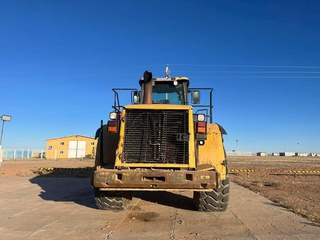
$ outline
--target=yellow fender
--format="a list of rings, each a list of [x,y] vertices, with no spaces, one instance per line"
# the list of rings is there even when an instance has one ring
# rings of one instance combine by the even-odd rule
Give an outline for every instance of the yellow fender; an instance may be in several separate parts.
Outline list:
[[[215,169],[220,175],[221,180],[225,180],[227,177],[227,164],[225,150],[223,144],[223,138],[222,134],[226,134],[225,130],[219,125],[215,123],[216,124],[207,124],[207,139],[203,146],[199,146],[198,151],[198,157],[197,170],[211,170]]]

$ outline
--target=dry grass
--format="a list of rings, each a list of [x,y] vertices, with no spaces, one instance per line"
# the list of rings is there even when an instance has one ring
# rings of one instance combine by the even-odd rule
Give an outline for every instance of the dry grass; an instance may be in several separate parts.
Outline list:
[[[320,171],[320,157],[258,157],[254,156],[250,157],[241,157],[231,156],[233,157],[228,157],[230,170],[234,169],[243,170],[253,170],[253,172],[245,172],[231,173],[231,180],[245,187],[298,214],[314,222],[320,223],[320,173],[309,173],[309,171]],[[295,174],[289,171],[304,171],[308,173]]]

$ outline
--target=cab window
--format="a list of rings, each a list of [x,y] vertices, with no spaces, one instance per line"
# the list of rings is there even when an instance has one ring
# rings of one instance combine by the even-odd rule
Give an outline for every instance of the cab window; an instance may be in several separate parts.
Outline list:
[[[177,104],[179,105],[184,104],[183,84],[181,83],[176,84],[178,85],[174,85],[172,81],[168,81],[166,82],[155,82],[155,84],[153,87],[153,95],[152,99],[153,103],[158,104]]]

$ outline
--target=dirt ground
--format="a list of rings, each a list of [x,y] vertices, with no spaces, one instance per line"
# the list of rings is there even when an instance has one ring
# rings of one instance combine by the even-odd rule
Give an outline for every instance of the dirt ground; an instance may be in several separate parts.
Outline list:
[[[230,172],[230,179],[234,182],[245,187],[294,212],[305,217],[314,222],[320,222],[320,157],[278,157],[268,156],[264,157],[256,156],[249,157],[229,156],[228,160]]]
[[[90,171],[94,166],[94,159],[66,159],[52,160],[54,159],[47,160],[34,158],[32,159],[24,159],[4,160],[0,168],[0,177],[20,176],[23,177],[33,177],[41,175],[46,177],[50,172],[50,176],[65,177],[87,177],[91,176],[92,171]],[[76,169],[79,168],[79,170]]]
[[[249,189],[294,212],[305,217],[314,222],[320,223],[320,157],[275,157],[269,156],[265,157],[251,156],[250,157],[228,156],[229,165],[230,179],[234,182]],[[54,160],[32,159],[20,159],[16,160],[4,160],[0,169],[0,177],[20,176],[23,177],[48,176],[53,177],[90,177],[92,173],[92,168],[94,165],[94,159],[85,159],[81,160],[75,159]],[[230,193],[232,196],[232,188]]]

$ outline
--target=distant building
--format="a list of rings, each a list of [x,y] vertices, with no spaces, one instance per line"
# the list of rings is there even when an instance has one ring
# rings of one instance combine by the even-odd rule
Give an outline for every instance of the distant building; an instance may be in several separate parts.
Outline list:
[[[233,150],[231,151],[226,151],[226,155],[229,156],[251,156],[256,155],[250,151],[237,151]]]
[[[259,152],[258,151],[257,156],[265,156],[268,155],[264,152]]]
[[[295,152],[280,152],[280,156],[295,156]]]
[[[272,153],[272,156],[280,156],[280,154],[278,153]]]
[[[64,137],[49,139],[46,142],[46,158],[50,159],[73,158],[92,158],[95,156],[95,152],[97,144],[97,140],[93,138],[79,135],[68,136]]]

